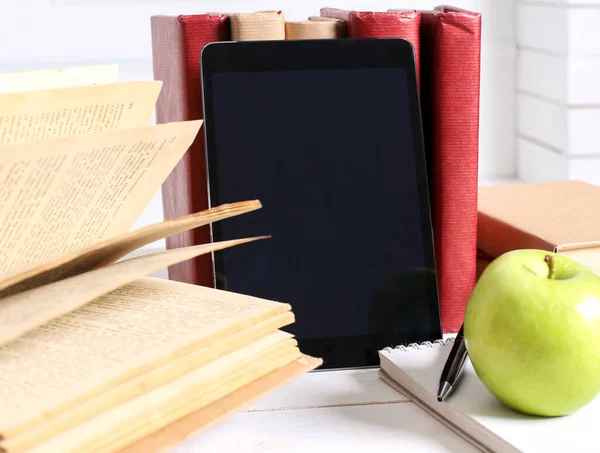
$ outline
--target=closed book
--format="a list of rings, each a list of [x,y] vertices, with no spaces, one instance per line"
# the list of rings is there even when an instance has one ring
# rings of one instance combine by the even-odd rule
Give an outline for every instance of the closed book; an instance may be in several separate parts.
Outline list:
[[[285,23],[284,15],[282,11],[263,11],[251,13],[234,13],[230,15],[231,31],[231,38],[233,41],[274,40],[284,40],[286,36]]]
[[[162,90],[156,105],[156,119],[158,123],[202,119],[202,110],[200,56],[202,48],[210,42],[230,40],[230,30],[229,17],[223,14],[199,14],[201,15],[155,16],[151,18],[152,47],[154,78],[163,82]],[[162,189],[164,216],[166,220],[208,209],[207,174],[203,133],[199,133],[190,148],[163,184]],[[212,258],[208,255],[169,267],[169,279],[206,286],[214,286]],[[211,242],[209,227],[205,226],[194,230],[181,233],[166,239],[166,247],[170,249]]]
[[[477,265],[476,257],[479,126],[481,20],[481,14],[448,7],[439,7],[432,11],[421,11],[420,37],[421,65],[421,104],[425,147],[427,156],[436,261],[443,331],[447,333],[457,332],[462,324],[466,304],[476,281]]]
[[[539,249],[557,253],[573,259],[588,267],[600,276],[600,214],[593,208],[600,205],[600,187],[581,181],[555,181],[539,183],[526,183],[481,187],[479,191],[479,203],[477,240],[478,248],[494,259],[509,251],[520,249]]]
[[[351,33],[350,37],[359,38],[402,38],[407,40],[413,45],[415,56],[415,63],[418,82],[420,86],[420,24],[421,16],[419,12],[415,11],[366,12],[354,11],[350,13],[348,26]]]
[[[315,39],[338,39],[347,37],[347,27],[345,22],[339,19],[316,16],[310,16],[308,20],[300,21],[286,21],[285,27],[286,37],[287,40]]]
[[[347,27],[347,34],[348,38],[402,38],[408,40],[412,45],[415,51],[415,60],[417,75],[419,75],[420,63],[420,44],[419,28],[420,22],[420,13],[416,11],[394,11],[386,12],[352,11],[326,7],[320,10],[320,16],[325,17],[338,19],[346,21]]]

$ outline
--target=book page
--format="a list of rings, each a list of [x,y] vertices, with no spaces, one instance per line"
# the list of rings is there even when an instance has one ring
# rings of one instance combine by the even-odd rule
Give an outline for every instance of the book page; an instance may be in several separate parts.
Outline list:
[[[277,331],[245,346],[142,395],[118,406],[30,450],[31,453],[52,452],[75,453],[92,450],[99,453],[107,453],[112,452],[146,436],[175,420],[205,406],[260,377],[299,358],[301,354],[296,346],[296,341],[283,332]]]
[[[9,452],[21,452],[82,423],[116,406],[151,390],[222,356],[238,349],[294,322],[294,314],[290,311],[253,325],[240,332],[227,336],[193,352],[185,355],[119,386],[113,387],[64,413],[59,416],[38,425],[32,430],[23,435],[8,441],[0,441],[0,447]]]
[[[202,123],[198,120],[140,128],[119,130],[46,142],[42,145],[29,144],[0,147],[0,245],[0,279],[26,266],[128,231],[193,141]]]
[[[165,237],[255,210],[261,208],[261,203],[257,200],[248,201],[228,204],[179,218],[152,225],[95,243],[89,246],[71,251],[51,261],[36,265],[29,269],[17,273],[0,281],[0,299],[85,272],[112,263],[143,246]]]
[[[93,66],[83,66],[52,69],[31,70],[15,72],[0,73],[0,94],[4,93],[43,90],[71,87],[87,85],[104,84],[117,82],[119,65],[95,65]]]
[[[127,82],[102,85],[73,87],[48,90],[0,94],[0,145],[6,145],[37,142],[57,138],[96,133],[112,129],[140,127],[149,125],[162,83],[158,81],[145,81],[141,82]]]
[[[165,268],[176,263],[218,250],[252,241],[260,238],[250,238],[205,244],[158,252],[136,257],[68,278],[5,298],[0,301],[0,346],[9,342],[51,320],[74,310],[97,298],[134,280],[145,276],[159,269]]]
[[[64,412],[98,394],[159,367],[170,361],[272,317],[291,310],[289,305],[234,293],[162,279],[144,278],[117,289],[76,310],[51,321],[0,348],[0,399],[3,409],[0,413],[0,433],[6,440],[23,434],[45,420]]]

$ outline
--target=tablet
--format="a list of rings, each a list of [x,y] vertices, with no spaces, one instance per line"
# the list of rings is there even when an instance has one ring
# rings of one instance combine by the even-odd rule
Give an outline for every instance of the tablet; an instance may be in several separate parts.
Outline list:
[[[321,40],[214,43],[204,47],[201,58],[205,132],[210,206],[256,198],[264,205],[261,210],[212,225],[212,239],[218,241],[257,235],[272,235],[270,239],[215,252],[214,261],[217,288],[291,304],[295,317],[294,324],[283,329],[295,335],[302,351],[325,360],[322,369],[378,366],[378,350],[384,347],[441,338],[441,334],[426,167],[413,49],[409,42],[399,39]]]

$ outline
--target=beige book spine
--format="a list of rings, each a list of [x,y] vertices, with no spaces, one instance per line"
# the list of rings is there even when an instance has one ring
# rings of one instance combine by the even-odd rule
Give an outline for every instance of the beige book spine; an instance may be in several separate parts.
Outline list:
[[[344,22],[348,22],[351,11],[343,9],[338,8],[324,7],[326,8],[321,8],[320,13],[320,17],[333,18],[343,20]]]
[[[289,21],[285,23],[286,40],[323,39],[338,39],[346,37],[346,26],[344,21],[335,18],[315,17],[311,17],[305,21]]]
[[[286,40],[285,21],[283,12],[279,11],[263,11],[265,12],[245,13],[235,13],[230,16],[231,38],[234,41],[277,40]]]

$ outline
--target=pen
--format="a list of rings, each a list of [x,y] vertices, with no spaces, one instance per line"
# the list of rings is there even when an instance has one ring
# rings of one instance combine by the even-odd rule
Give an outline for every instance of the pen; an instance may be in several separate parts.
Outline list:
[[[460,377],[466,359],[468,355],[463,333],[463,326],[461,326],[450,352],[441,375],[437,397],[438,401],[443,401],[457,383]]]

